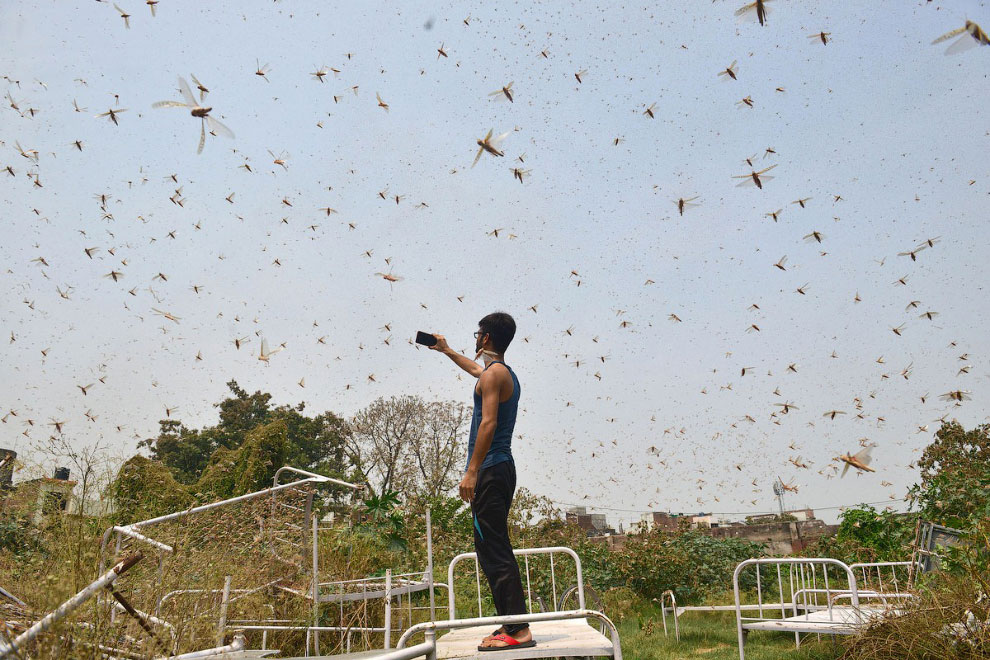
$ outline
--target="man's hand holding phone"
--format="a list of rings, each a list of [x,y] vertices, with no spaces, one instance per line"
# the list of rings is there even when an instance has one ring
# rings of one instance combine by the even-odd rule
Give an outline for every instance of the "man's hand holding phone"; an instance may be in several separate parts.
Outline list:
[[[435,334],[433,335],[436,339],[436,343],[428,348],[432,350],[443,352],[448,349],[448,345],[443,335]]]

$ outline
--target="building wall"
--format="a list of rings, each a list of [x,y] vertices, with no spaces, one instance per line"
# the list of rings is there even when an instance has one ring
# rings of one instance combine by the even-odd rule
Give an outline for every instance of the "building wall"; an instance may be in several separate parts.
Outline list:
[[[649,531],[655,529],[660,529],[661,531],[672,532],[677,531],[681,520],[685,520],[685,516],[673,515],[664,512],[652,512],[641,515],[640,526],[644,531]]]
[[[739,525],[713,528],[704,532],[715,538],[736,538],[767,544],[767,553],[776,556],[789,555],[799,552],[823,536],[834,534],[839,527],[832,525],[826,525],[822,520],[814,519],[805,521],[771,523],[752,525]]]
[[[30,519],[33,524],[40,525],[44,520],[45,516],[54,513],[65,511],[72,498],[72,491],[77,482],[46,478],[27,481],[19,484],[3,500],[0,510],[11,515],[20,515]]]

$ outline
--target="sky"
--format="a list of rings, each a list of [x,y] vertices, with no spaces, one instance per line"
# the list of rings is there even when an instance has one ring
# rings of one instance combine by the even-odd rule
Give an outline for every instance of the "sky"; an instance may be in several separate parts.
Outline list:
[[[787,507],[811,506],[832,522],[844,506],[870,502],[904,511],[903,496],[918,477],[913,465],[944,417],[969,427],[987,422],[987,204],[990,193],[987,120],[988,46],[949,55],[932,40],[970,20],[990,26],[990,7],[984,2],[771,3],[767,24],[734,13],[743,3],[486,3],[158,2],[119,0],[130,28],[111,3],[22,2],[0,5],[1,166],[0,213],[4,217],[0,446],[17,451],[29,472],[55,466],[45,448],[58,420],[71,447],[101,446],[119,458],[129,457],[167,414],[195,428],[214,424],[227,381],[273,394],[274,401],[350,417],[377,398],[410,394],[469,403],[471,383],[448,359],[410,343],[417,330],[442,333],[455,348],[470,353],[478,319],[494,310],[510,312],[519,328],[506,358],[521,380],[522,397],[513,448],[520,485],[563,505],[582,505],[626,524],[648,510],[721,513],[733,518],[776,509],[772,487],[777,478],[792,486]],[[152,108],[157,101],[180,99],[178,78],[193,75],[210,90],[203,103],[235,136],[207,135],[202,155],[196,152],[201,122],[185,108]],[[875,473],[838,477],[836,457],[872,443]],[[504,156],[475,152],[491,129]],[[257,359],[262,341],[284,348],[266,363]],[[758,188],[739,177],[772,166]],[[969,393],[961,405],[939,398],[952,390]],[[97,114],[123,107],[116,124]],[[513,100],[491,95],[510,83]],[[698,197],[681,214],[675,201]]]

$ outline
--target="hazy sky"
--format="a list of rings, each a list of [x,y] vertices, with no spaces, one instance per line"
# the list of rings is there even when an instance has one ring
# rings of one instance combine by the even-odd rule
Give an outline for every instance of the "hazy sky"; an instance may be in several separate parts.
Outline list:
[[[778,477],[800,488],[787,505],[820,508],[901,498],[917,476],[910,467],[945,415],[969,427],[987,421],[988,227],[988,47],[948,56],[930,41],[970,20],[990,26],[987,4],[774,2],[766,27],[734,16],[738,3],[485,3],[159,2],[155,18],[139,0],[118,0],[132,27],[107,3],[20,2],[0,4],[0,72],[8,98],[0,110],[0,168],[0,213],[4,219],[0,404],[0,443],[37,464],[54,418],[79,448],[98,441],[123,457],[156,431],[167,407],[187,426],[213,425],[228,380],[272,393],[275,401],[350,416],[379,396],[410,394],[469,402],[471,384],[446,358],[409,345],[417,330],[443,332],[454,347],[470,351],[478,318],[498,308],[516,316],[518,334],[507,355],[523,386],[514,450],[521,485],[558,502],[600,507],[614,523],[646,510],[753,512],[773,510],[772,482]],[[180,98],[176,77],[192,73],[210,89],[205,104],[237,137],[211,137],[197,156],[200,121],[181,108],[152,109],[153,102]],[[875,474],[829,478],[834,456],[858,449],[863,438],[875,443]],[[504,158],[485,154],[473,169],[476,141],[490,130],[504,133]],[[775,166],[763,188],[736,186],[752,168]],[[257,359],[262,339],[287,346],[266,365]],[[959,407],[938,397],[953,390],[972,392]],[[512,81],[513,103],[488,95]],[[699,204],[679,215],[675,199],[696,197]],[[915,260],[899,254],[937,237]],[[120,107],[119,125],[93,115]],[[737,81],[716,75],[737,59]],[[38,152],[38,164],[20,155],[14,143]],[[511,168],[531,170],[521,185]],[[311,73],[333,66],[321,83]],[[376,272],[402,277],[392,285]]]

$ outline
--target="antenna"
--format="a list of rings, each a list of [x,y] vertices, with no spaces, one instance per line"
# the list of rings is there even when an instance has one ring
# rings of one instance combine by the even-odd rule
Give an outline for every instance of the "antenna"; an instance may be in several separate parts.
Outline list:
[[[784,512],[784,496],[785,490],[779,476],[778,480],[773,483],[773,491],[778,501],[779,513],[782,519]]]

